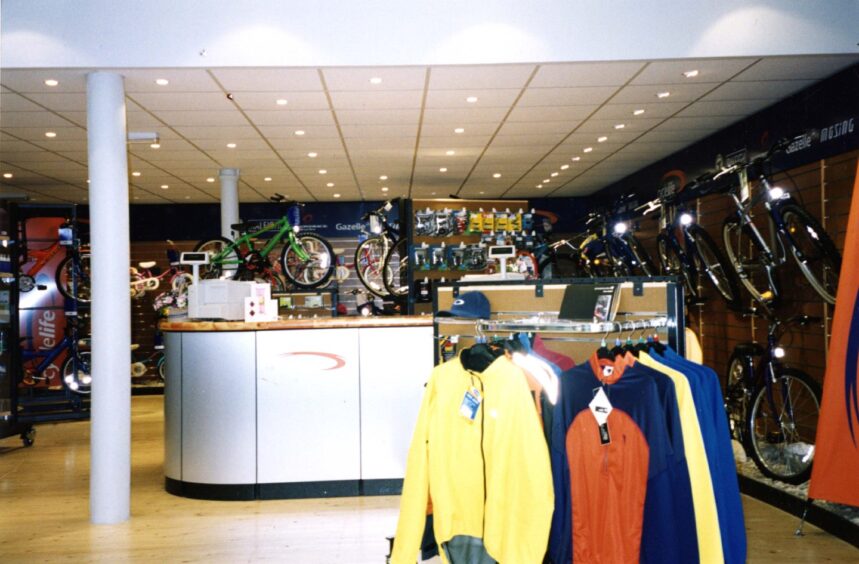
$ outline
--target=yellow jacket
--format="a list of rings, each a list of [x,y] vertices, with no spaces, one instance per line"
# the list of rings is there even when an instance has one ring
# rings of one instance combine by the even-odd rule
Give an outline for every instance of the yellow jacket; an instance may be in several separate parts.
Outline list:
[[[446,563],[446,545],[452,538],[465,536],[480,539],[489,555],[502,564],[528,564],[541,562],[547,546],[554,501],[550,461],[547,447],[525,377],[520,369],[505,357],[499,357],[482,374],[465,370],[458,357],[435,368],[427,385],[409,452],[398,523],[391,563],[414,564],[424,528],[428,498],[432,500],[435,539]],[[478,389],[482,399],[473,420],[460,413],[465,394],[473,388]]]

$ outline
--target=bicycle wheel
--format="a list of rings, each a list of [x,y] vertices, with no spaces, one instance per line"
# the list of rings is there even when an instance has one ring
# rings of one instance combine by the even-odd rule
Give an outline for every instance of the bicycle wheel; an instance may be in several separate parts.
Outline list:
[[[738,307],[740,303],[740,292],[739,287],[727,262],[710,235],[701,226],[693,224],[685,228],[690,239],[694,244],[697,259],[703,267],[707,276],[716,289],[731,307]]]
[[[84,395],[90,394],[92,382],[91,369],[91,356],[90,352],[84,351],[79,351],[76,356],[72,354],[64,361],[62,369],[63,385],[72,392],[77,394]]]
[[[57,288],[64,297],[82,303],[90,303],[92,298],[91,291],[91,258],[89,253],[77,254],[77,261],[74,254],[67,255],[57,267],[55,278]]]
[[[663,275],[672,276],[679,276],[683,283],[686,299],[690,304],[699,302],[701,298],[697,285],[697,275],[685,268],[684,262],[677,242],[664,232],[657,235],[657,245],[658,257]]]
[[[630,233],[625,233],[620,239],[627,248],[628,252],[632,259],[633,264],[631,265],[633,272],[638,275],[649,276],[656,276],[656,269],[650,256],[638,238]]]
[[[761,471],[765,476],[792,484],[801,484],[810,478],[821,395],[820,386],[805,373],[795,369],[778,367],[776,377],[771,387],[771,401],[766,386],[760,386],[753,395],[748,421],[747,434],[747,450]]]
[[[802,208],[794,204],[786,204],[780,210],[789,235],[791,252],[803,274],[818,294],[829,304],[834,304],[841,265],[841,257],[831,239],[817,220]]]
[[[748,380],[747,371],[747,358],[745,354],[740,353],[735,350],[731,356],[725,381],[724,399],[731,437],[744,445],[745,427],[744,423],[747,419],[749,400],[749,395],[745,384]]]
[[[384,264],[386,255],[391,245],[388,239],[381,236],[369,238],[361,242],[356,249],[354,260],[355,270],[360,282],[373,294],[382,298],[387,297],[390,293],[385,286]]]
[[[287,242],[283,248],[280,259],[283,273],[290,282],[298,287],[307,289],[321,287],[328,283],[334,273],[335,263],[335,256],[331,245],[323,238],[315,234],[309,233],[294,238],[295,245],[299,246],[308,257],[307,260],[302,260],[291,242]]]
[[[736,217],[728,217],[723,224],[722,234],[728,260],[742,283],[755,301],[769,309],[775,306],[778,298],[778,283],[775,271],[764,263],[763,250],[755,237],[750,237],[747,230],[741,227]]]
[[[234,279],[240,267],[242,262],[234,247],[234,243],[228,239],[223,237],[218,237],[201,241],[192,249],[196,252],[205,252],[209,254],[211,262],[207,265],[201,265],[199,273],[201,278],[208,279]]]
[[[157,372],[161,381],[164,382],[166,378],[166,358],[162,352],[158,357],[157,364]]]
[[[172,277],[170,281],[172,291],[179,293],[185,292],[189,286],[193,283],[193,277],[190,273],[184,272],[179,272]]]
[[[398,298],[408,295],[409,289],[408,269],[409,257],[408,243],[406,239],[399,239],[391,248],[385,258],[384,269],[385,276],[384,281],[385,286],[393,297]]]

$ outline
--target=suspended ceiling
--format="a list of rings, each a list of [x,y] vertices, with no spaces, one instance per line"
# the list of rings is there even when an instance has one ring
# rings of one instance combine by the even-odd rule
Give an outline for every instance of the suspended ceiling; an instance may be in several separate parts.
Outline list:
[[[158,132],[161,148],[129,144],[131,203],[209,203],[219,201],[218,169],[240,168],[240,201],[260,202],[276,191],[302,201],[378,200],[396,196],[427,198],[454,194],[467,198],[522,197],[559,197],[587,195],[859,61],[855,55],[838,55],[461,66],[278,68],[114,69],[125,77],[128,131]],[[2,191],[24,193],[37,202],[85,202],[87,197],[86,69],[5,69],[0,72],[0,164]],[[694,78],[683,74],[697,69]]]

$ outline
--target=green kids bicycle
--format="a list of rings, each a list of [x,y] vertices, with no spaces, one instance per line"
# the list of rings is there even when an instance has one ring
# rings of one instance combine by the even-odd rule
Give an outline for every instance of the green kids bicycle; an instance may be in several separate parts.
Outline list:
[[[259,226],[242,223],[230,226],[240,235],[236,241],[221,237],[204,240],[195,245],[194,251],[208,253],[210,258],[208,265],[202,267],[200,272],[201,278],[210,278],[263,281],[271,283],[276,290],[282,290],[282,275],[290,283],[299,288],[306,289],[322,287],[330,281],[336,266],[335,255],[330,243],[318,235],[310,233],[299,234],[297,210],[301,203],[287,202],[284,196],[276,194],[270,198],[273,202],[288,205],[293,213],[293,222],[290,221],[290,212],[274,222]],[[257,242],[261,235],[269,232],[274,232],[261,248],[257,248]],[[278,264],[271,260],[272,252],[283,242]]]

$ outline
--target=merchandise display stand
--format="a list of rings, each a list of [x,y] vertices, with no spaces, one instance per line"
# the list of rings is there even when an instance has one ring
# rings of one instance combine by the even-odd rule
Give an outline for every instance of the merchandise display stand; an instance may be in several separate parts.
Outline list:
[[[506,338],[515,333],[534,333],[545,334],[544,340],[552,342],[552,348],[575,359],[586,358],[602,340],[656,334],[679,354],[685,356],[683,287],[675,277],[580,279],[560,280],[545,284],[540,281],[508,282],[459,282],[438,284],[434,290],[434,314],[450,309],[455,299],[463,292],[478,291],[485,295],[491,305],[491,318],[484,320],[465,320],[435,316],[436,365],[440,360],[440,344],[452,341],[460,348],[465,348],[479,341],[498,337]],[[559,320],[558,316],[567,286],[572,285],[593,285],[619,284],[619,289],[616,318],[609,322],[569,321]]]
[[[278,302],[278,309],[281,316],[289,318],[337,317],[337,309],[339,302],[339,285],[331,282],[326,288],[314,290],[287,292],[272,292],[271,298]]]

